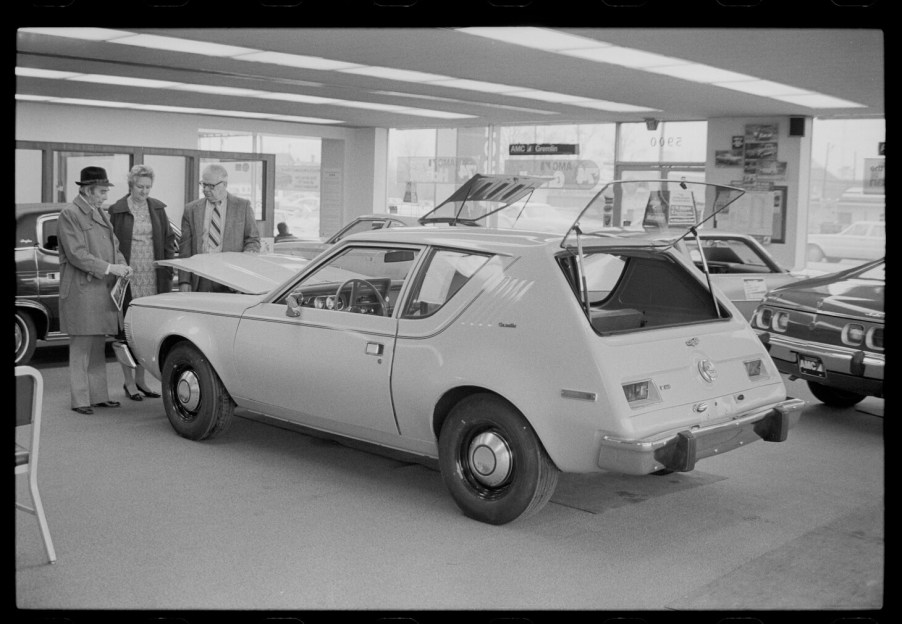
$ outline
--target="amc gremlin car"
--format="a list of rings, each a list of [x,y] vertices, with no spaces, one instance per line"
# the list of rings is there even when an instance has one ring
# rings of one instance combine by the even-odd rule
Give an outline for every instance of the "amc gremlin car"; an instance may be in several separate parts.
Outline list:
[[[132,355],[161,381],[165,413],[178,435],[200,441],[226,432],[236,407],[314,431],[437,462],[450,495],[466,516],[490,524],[504,524],[537,512],[552,497],[560,472],[585,473],[613,471],[635,475],[693,470],[699,461],[758,441],[783,442],[799,417],[805,402],[789,397],[778,370],[742,314],[683,253],[650,237],[593,236],[606,204],[620,196],[619,182],[604,187],[568,231],[558,234],[476,226],[493,218],[484,199],[512,196],[539,182],[508,176],[487,177],[420,220],[442,226],[390,228],[349,236],[262,294],[176,293],[140,298],[129,307],[125,327]],[[691,183],[673,192],[674,210],[705,211],[728,205],[741,190]],[[241,259],[255,260],[251,254],[231,254],[219,278],[238,287]],[[657,181],[656,198],[670,197],[669,182]]]
[[[805,280],[773,290],[753,315],[752,325],[768,347],[772,358],[779,370],[794,379],[804,379],[813,395],[824,404],[839,407],[849,407],[858,403],[868,396],[884,397],[885,259],[881,258],[846,270]]]

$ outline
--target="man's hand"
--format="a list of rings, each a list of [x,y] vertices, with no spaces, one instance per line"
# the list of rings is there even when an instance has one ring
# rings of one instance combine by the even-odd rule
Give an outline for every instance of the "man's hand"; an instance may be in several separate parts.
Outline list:
[[[109,272],[114,275],[118,277],[129,277],[131,274],[131,270],[130,266],[121,264],[111,264],[109,268]]]

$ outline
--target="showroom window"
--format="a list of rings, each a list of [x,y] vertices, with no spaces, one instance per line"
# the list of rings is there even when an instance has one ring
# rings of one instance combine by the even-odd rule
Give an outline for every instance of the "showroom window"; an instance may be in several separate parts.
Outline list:
[[[320,180],[322,139],[318,138],[241,132],[222,130],[199,130],[199,149],[271,154],[276,156],[275,175],[275,206],[272,236],[279,222],[286,223],[289,232],[300,239],[318,239],[320,226]]]
[[[645,123],[571,124],[485,127],[453,129],[390,130],[389,135],[388,212],[420,217],[476,173],[540,176],[549,178],[549,182],[535,192],[529,203],[535,208],[576,213],[587,203],[603,184],[618,177],[631,179],[669,177],[676,174],[703,182],[707,133],[707,122],[660,122],[652,131]]]

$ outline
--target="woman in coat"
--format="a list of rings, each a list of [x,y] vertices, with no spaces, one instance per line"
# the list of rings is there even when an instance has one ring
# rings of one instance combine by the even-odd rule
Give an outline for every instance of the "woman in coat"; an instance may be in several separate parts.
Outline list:
[[[119,312],[111,296],[110,292],[118,277],[128,277],[132,272],[120,251],[109,218],[101,207],[106,200],[110,184],[105,169],[98,167],[82,168],[78,195],[72,203],[61,210],[58,221],[60,276],[60,308],[61,330],[70,336],[69,360],[71,405],[73,410],[82,414],[94,414],[92,407],[118,407],[120,403],[110,400],[107,383],[105,349],[107,335],[116,335],[119,330]]]
[[[133,271],[121,310],[124,315],[132,299],[170,291],[172,287],[172,273],[170,268],[152,266],[155,260],[169,259],[175,257],[176,239],[162,201],[149,197],[154,181],[154,170],[145,165],[135,165],[127,175],[129,193],[120,199],[109,208],[109,215],[123,256]],[[134,369],[122,363],[125,382],[123,389],[130,399],[140,401],[143,397],[155,398],[161,395],[147,388],[144,368],[139,365]]]

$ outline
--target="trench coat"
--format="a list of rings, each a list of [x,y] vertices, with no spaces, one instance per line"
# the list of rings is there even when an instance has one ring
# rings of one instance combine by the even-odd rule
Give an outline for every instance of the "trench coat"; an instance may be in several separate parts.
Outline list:
[[[60,309],[61,331],[71,335],[116,335],[119,330],[119,312],[110,295],[110,291],[117,279],[115,275],[105,273],[110,264],[128,264],[120,251],[110,220],[105,211],[93,208],[79,195],[73,203],[63,208],[58,219],[60,274]]]

